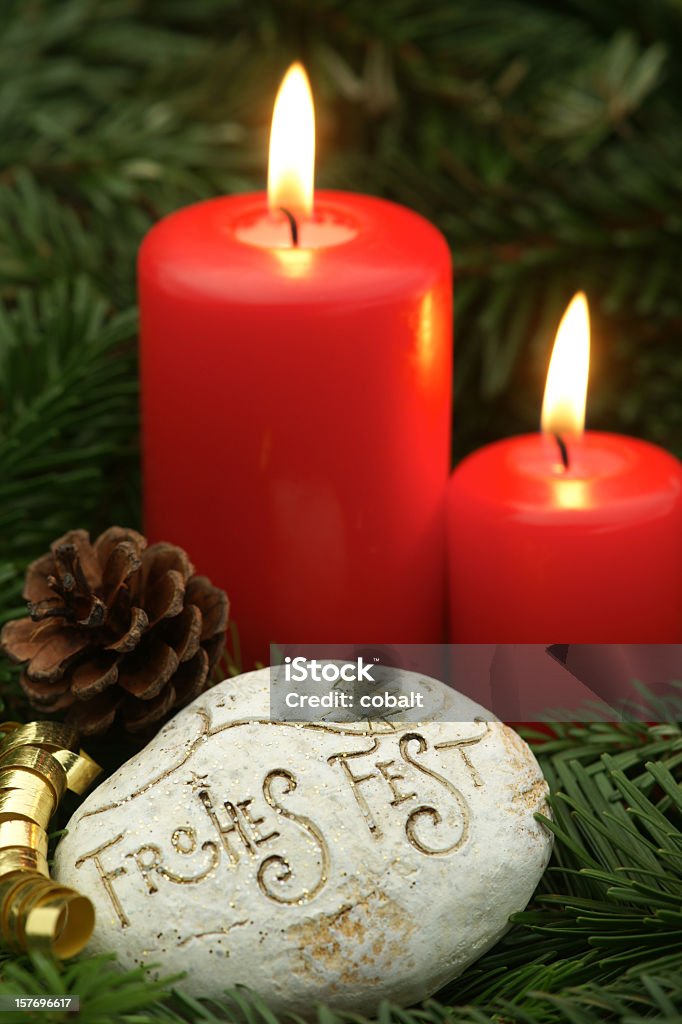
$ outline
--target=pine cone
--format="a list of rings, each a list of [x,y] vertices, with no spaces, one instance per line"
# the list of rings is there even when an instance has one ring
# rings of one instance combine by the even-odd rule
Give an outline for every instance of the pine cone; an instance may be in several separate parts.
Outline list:
[[[130,733],[146,731],[172,710],[189,702],[210,685],[209,678],[223,651],[228,613],[228,598],[205,577],[195,575],[185,551],[164,542],[147,547],[147,540],[135,531],[112,526],[92,544],[86,530],[72,530],[51,545],[51,551],[28,567],[24,591],[30,616],[6,623],[0,635],[0,648],[13,662],[26,664],[19,682],[33,706],[45,712],[66,711],[66,720],[84,734],[104,733],[115,721]]]

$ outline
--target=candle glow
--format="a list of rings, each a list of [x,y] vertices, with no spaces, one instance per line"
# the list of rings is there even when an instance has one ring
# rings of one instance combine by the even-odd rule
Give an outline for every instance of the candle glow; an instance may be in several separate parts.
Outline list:
[[[307,74],[301,63],[293,63],[289,69],[282,82],[275,101],[270,138],[268,172],[268,203],[271,213],[287,209],[294,217],[310,217],[313,211],[314,193],[315,127],[313,98]]]
[[[542,408],[541,425],[543,432],[552,434],[580,436],[584,430],[590,348],[590,326],[587,300],[584,292],[578,292],[571,301],[564,314],[558,328],[548,373]]]

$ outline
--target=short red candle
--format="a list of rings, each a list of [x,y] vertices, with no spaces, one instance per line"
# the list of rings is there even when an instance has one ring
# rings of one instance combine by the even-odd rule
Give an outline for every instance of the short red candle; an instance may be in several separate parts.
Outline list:
[[[165,217],[146,237],[139,257],[145,530],[151,539],[176,542],[188,550],[197,568],[228,591],[241,641],[244,667],[267,660],[270,642],[437,642],[443,640],[445,585],[444,507],[449,455],[451,387],[451,271],[448,247],[439,232],[419,215],[384,200],[336,192],[317,192],[313,217],[301,223],[298,247],[293,247],[286,218],[269,215],[264,193],[209,200]]]
[[[576,643],[676,643],[682,641],[682,466],[671,454],[643,441],[604,433],[590,432],[568,443],[570,466],[564,469],[554,439],[540,434],[512,438],[491,445],[466,458],[453,474],[449,487],[448,530],[450,577],[450,633],[452,642],[543,643],[566,641]]]

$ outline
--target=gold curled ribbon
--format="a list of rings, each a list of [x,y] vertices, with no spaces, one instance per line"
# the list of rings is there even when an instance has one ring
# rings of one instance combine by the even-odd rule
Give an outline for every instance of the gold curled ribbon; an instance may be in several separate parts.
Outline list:
[[[17,950],[28,948],[63,957],[73,956],[83,948],[92,933],[95,917],[91,901],[75,891],[32,872],[26,872],[10,880],[4,887],[0,881],[0,893],[3,897],[3,910],[0,925],[4,942],[11,948]]]
[[[61,799],[67,786],[67,774],[65,768],[53,754],[37,747],[30,746],[14,747],[4,752],[0,752],[0,773],[8,769],[25,769],[47,783],[50,787],[54,795],[55,804]]]
[[[3,880],[5,876],[19,872],[33,871],[49,878],[49,869],[46,857],[40,850],[14,847],[0,850],[0,875]]]
[[[46,830],[56,807],[56,802],[52,792],[46,785],[37,790],[20,789],[13,789],[0,792],[0,822],[16,818],[25,819],[33,822]]]
[[[51,898],[49,893],[43,899],[40,905],[31,910],[26,917],[24,926],[25,944],[34,949],[63,958],[74,956],[82,950],[93,932],[95,920],[94,908],[90,900],[73,890],[67,889]]]
[[[55,752],[54,757],[58,761],[65,771],[67,789],[81,796],[102,772],[102,768],[81,749],[78,754],[69,750],[63,750]]]
[[[23,890],[47,880],[33,869],[26,868],[22,871],[0,879],[0,897],[2,901],[2,909],[0,915],[0,931],[3,941],[7,945],[12,945],[14,937],[12,923],[15,919],[17,904]]]
[[[25,769],[11,769],[0,769],[0,792],[7,792],[13,790],[19,790],[25,792],[44,792],[53,795],[54,791],[45,779]]]
[[[82,750],[77,751],[77,733],[67,725],[50,722],[14,723],[0,723],[0,940],[13,951],[40,951],[51,956],[64,958],[74,956],[83,949],[92,934],[95,918],[93,905],[88,898],[49,878],[47,826],[66,788],[81,796],[103,770]]]
[[[49,722],[33,722],[27,724],[15,725],[0,742],[0,756],[16,746],[33,745],[49,750],[75,749],[78,737],[74,729],[61,723]]]
[[[0,822],[0,851],[17,847],[40,852],[43,856],[47,856],[48,844],[47,833],[33,822],[18,819]]]
[[[31,872],[20,878],[10,891],[5,902],[5,913],[2,921],[3,935],[7,944],[16,949],[23,946],[25,936],[24,929],[24,921],[31,909],[39,904],[52,888],[54,883],[49,879],[35,874]]]

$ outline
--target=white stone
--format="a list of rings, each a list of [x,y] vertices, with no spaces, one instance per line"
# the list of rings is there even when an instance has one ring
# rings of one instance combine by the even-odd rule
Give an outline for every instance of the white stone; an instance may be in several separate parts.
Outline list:
[[[400,723],[286,724],[268,722],[269,673],[267,669],[223,681],[177,715],[149,745],[94,791],[75,813],[56,853],[55,877],[92,898],[98,919],[89,951],[116,951],[123,967],[155,963],[154,977],[187,970],[180,987],[197,996],[217,996],[239,982],[258,991],[274,1010],[310,1013],[315,1001],[370,1015],[383,997],[407,1005],[429,996],[492,946],[507,929],[509,916],[525,907],[550,857],[551,835],[533,816],[544,811],[547,788],[533,754],[519,736],[473,702],[433,680],[426,681],[430,710],[439,705],[453,721],[417,723],[418,710]]]

